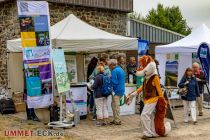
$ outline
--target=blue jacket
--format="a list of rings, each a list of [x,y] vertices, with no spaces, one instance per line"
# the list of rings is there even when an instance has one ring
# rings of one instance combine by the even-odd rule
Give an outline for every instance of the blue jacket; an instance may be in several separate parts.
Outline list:
[[[198,83],[195,77],[187,78],[184,76],[181,80],[178,86],[180,87],[178,88],[184,88],[182,87],[187,86],[188,88],[188,92],[186,96],[182,96],[182,99],[185,100],[190,101],[194,101],[197,99],[195,98],[200,96],[199,91]],[[186,86],[185,83],[188,79],[189,82]]]
[[[117,66],[112,70],[111,75],[111,80],[113,88],[113,90],[115,94],[115,95],[119,96],[123,96],[125,92],[125,80],[126,76],[125,78],[125,73],[123,69],[119,66]]]

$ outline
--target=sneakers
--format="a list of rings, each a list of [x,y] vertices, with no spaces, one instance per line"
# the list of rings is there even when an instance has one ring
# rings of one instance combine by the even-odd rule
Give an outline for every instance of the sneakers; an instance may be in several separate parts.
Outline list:
[[[121,125],[121,121],[117,122],[113,120],[114,121],[110,122],[110,125]]]
[[[96,126],[98,127],[103,126],[103,123],[101,122],[96,122]]]
[[[197,121],[194,121],[193,124],[196,125],[197,123]]]
[[[140,138],[143,139],[147,139],[154,138],[156,137],[150,136],[152,137],[144,135]]]
[[[199,116],[203,116],[203,112],[199,112]]]

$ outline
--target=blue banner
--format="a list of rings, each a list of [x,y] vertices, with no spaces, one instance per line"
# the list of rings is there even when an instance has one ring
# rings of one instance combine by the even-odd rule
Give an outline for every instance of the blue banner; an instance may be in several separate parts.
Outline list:
[[[210,55],[209,46],[205,43],[204,43],[200,45],[198,50],[197,54],[201,63],[205,76],[208,83],[209,83],[209,79],[210,67]]]
[[[139,39],[138,42],[138,56],[147,55],[148,54],[149,46],[149,42],[147,40],[143,40]]]

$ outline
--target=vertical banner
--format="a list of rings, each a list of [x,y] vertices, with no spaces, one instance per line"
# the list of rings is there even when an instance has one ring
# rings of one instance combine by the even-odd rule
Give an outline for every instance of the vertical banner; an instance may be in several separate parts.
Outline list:
[[[18,10],[18,14],[20,26],[20,30],[22,45],[23,59],[25,79],[25,86],[27,90],[27,102],[28,108],[41,108],[46,107],[53,104],[52,81],[51,53],[51,48],[49,32],[50,23],[49,20],[49,12],[48,3],[44,1],[18,1],[17,4]]]
[[[166,54],[167,61],[166,62],[165,78],[165,86],[173,86],[177,87],[178,75],[178,64],[179,54]]]
[[[205,43],[204,43],[200,45],[198,50],[197,54],[202,66],[207,82],[209,83],[210,79],[209,80],[210,76],[209,78],[210,72],[210,53],[209,46]]]
[[[53,60],[55,75],[57,86],[58,93],[61,93],[66,92],[70,90],[70,83],[68,77],[66,65],[64,54],[64,51],[61,49],[54,49],[53,52]]]

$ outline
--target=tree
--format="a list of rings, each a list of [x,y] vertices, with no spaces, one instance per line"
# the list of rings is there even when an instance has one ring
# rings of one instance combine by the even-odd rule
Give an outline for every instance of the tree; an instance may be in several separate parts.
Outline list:
[[[141,14],[134,11],[135,12],[130,13],[129,16],[131,19],[140,20],[144,20],[144,18]]]
[[[148,23],[171,30],[178,33],[185,35],[187,35],[191,33],[191,29],[187,24],[186,20],[184,19],[180,10],[178,6],[169,7],[165,7],[165,9],[162,4],[158,4],[157,9],[151,9],[148,14],[143,20]]]

